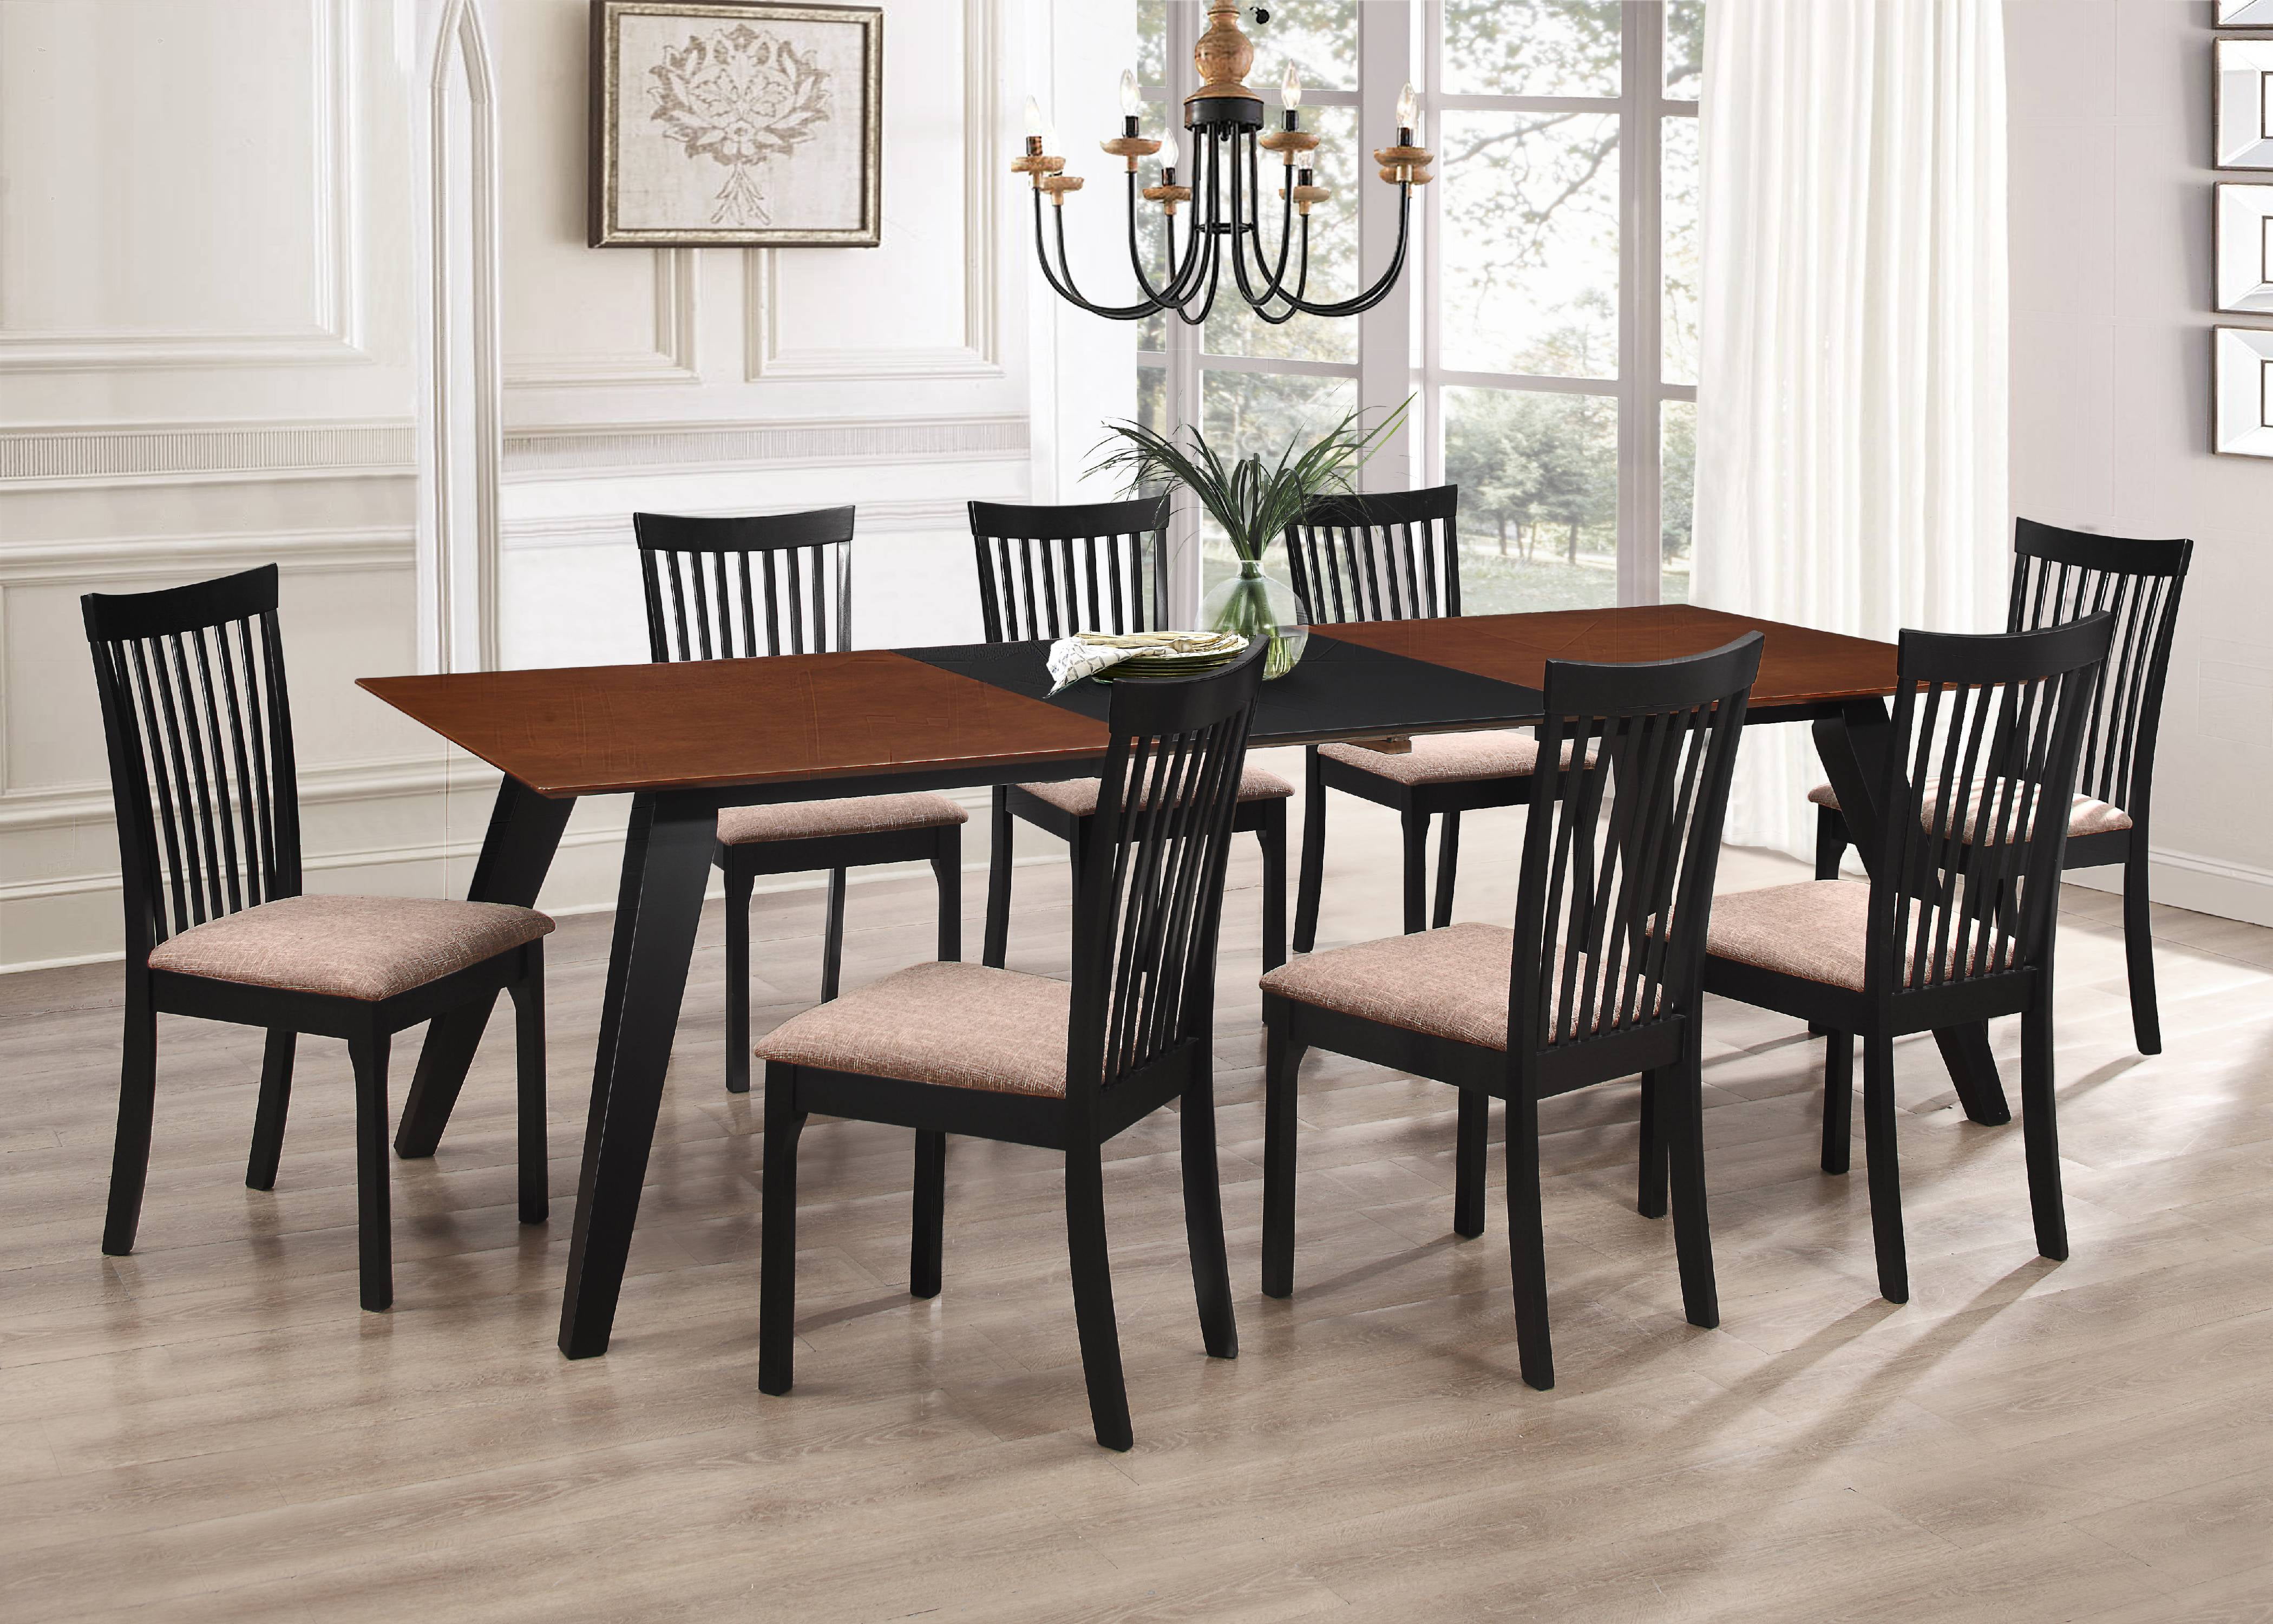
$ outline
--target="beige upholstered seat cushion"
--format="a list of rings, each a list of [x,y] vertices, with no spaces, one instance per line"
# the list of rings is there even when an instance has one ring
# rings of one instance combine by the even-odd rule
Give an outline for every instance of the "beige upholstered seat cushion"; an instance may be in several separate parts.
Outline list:
[[[148,956],[150,968],[268,988],[377,1002],[427,984],[551,933],[553,920],[533,910],[505,905],[427,898],[312,895],[278,899],[190,929],[159,944]]]
[[[1527,733],[1503,731],[1414,736],[1409,752],[1393,755],[1359,745],[1330,743],[1318,747],[1320,756],[1402,785],[1415,786],[1531,776],[1538,758],[1538,742]]]
[[[2109,802],[2078,793],[2074,796],[2069,823],[2071,838],[2127,830],[2134,826],[2130,814]],[[1835,811],[1840,809],[1835,792],[1828,784],[1818,786],[1808,793],[1811,803]],[[1969,797],[1965,838],[1971,840],[1974,824],[1980,815],[1981,786],[1977,786]],[[1931,829],[1939,792],[1930,788],[1921,799],[1921,823]]]
[[[1830,880],[1798,883],[1715,897],[1707,934],[1709,956],[1858,992],[1864,989],[1871,884],[1865,881]],[[1905,954],[1903,971],[1906,986],[1917,979],[1916,936],[1922,916],[1916,903],[1910,904],[1909,936],[1913,951]],[[1990,955],[1999,964],[2007,961],[2009,938],[1999,936]],[[1969,973],[1981,956],[1977,942],[1967,966]],[[1955,953],[1954,939],[1942,948],[1946,956]]]
[[[732,846],[911,831],[964,823],[969,816],[964,808],[944,796],[927,792],[722,808],[717,815],[717,837],[722,844]]]
[[[1514,932],[1504,927],[1470,922],[1298,957],[1261,978],[1262,989],[1294,1001],[1390,1026],[1497,1050],[1505,1050]],[[1615,1011],[1605,1011],[1598,992],[1594,1024],[1598,1029]],[[1587,973],[1582,969],[1576,989],[1583,994]],[[1561,957],[1558,952],[1556,981],[1559,996]]]
[[[949,1086],[1051,1097],[1063,1097],[1070,996],[1069,983],[1046,978],[964,963],[928,963],[914,966],[790,1019],[754,1046],[758,1057],[819,1068]]]
[[[1073,816],[1084,817],[1095,815],[1101,790],[1101,780],[1092,778],[1025,784],[1018,787]],[[1237,798],[1242,803],[1289,798],[1294,793],[1294,786],[1280,776],[1255,765],[1244,765]]]

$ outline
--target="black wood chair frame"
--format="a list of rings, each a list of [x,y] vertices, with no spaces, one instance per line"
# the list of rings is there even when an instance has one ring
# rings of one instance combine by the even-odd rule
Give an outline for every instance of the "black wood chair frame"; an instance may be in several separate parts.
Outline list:
[[[1700,979],[1704,939],[1731,774],[1763,639],[1756,632],[1723,649],[1687,659],[1627,665],[1548,662],[1540,735],[1543,764],[1573,745],[1573,765],[1533,774],[1511,973],[1507,1046],[1502,1050],[1398,1027],[1265,990],[1266,1075],[1263,1291],[1289,1297],[1294,1278],[1297,1075],[1302,1055],[1319,1047],[1459,1088],[1453,1229],[1466,1238],[1482,1234],[1489,1101],[1504,1102],[1511,1260],[1522,1376],[1534,1388],[1553,1387],[1540,1186],[1538,1103],[1542,1098],[1640,1073],[1645,1169],[1637,1203],[1646,1216],[1665,1215],[1663,1169],[1669,1162],[1678,1267],[1688,1321],[1707,1328],[1719,1324],[1702,1169]],[[1602,963],[1618,988],[1615,1008],[1555,967],[1559,948],[1567,965]],[[1656,923],[1669,909],[1674,929],[1660,936]]]
[[[762,657],[787,653],[841,651],[850,647],[851,557],[856,508],[844,508],[733,518],[634,514],[652,661]],[[810,839],[715,845],[713,861],[724,877],[725,895],[726,1088],[738,1094],[750,1090],[750,907],[759,878],[825,870],[828,876],[821,999],[828,1003],[839,993],[849,868],[924,861],[932,866],[938,891],[937,953],[941,961],[961,959],[961,823],[924,829],[850,833]]]
[[[2016,521],[2014,569],[2007,630],[2036,630],[2095,612],[2111,612],[2117,622],[2103,688],[2084,741],[2080,792],[2122,808],[2132,819],[2131,828],[2069,837],[2063,858],[2067,870],[2121,865],[2125,946],[2136,1046],[2142,1054],[2159,1054],[2162,1046],[2152,950],[2149,873],[2153,775],[2163,700],[2181,595],[2193,550],[2192,540],[2139,540],[2064,530],[2023,518]],[[1852,836],[1843,814],[1833,807],[1818,808],[1815,862],[1818,878],[1835,877]]]
[[[125,995],[120,1104],[102,1249],[109,1256],[132,1252],[146,1184],[154,1106],[159,1013],[262,1027],[267,1034],[246,1184],[272,1191],[280,1165],[298,1034],[345,1039],[356,1081],[360,1300],[364,1310],[385,1311],[393,1302],[387,1063],[393,1034],[507,991],[517,1009],[518,1216],[538,1224],[548,1215],[542,940],[530,942],[387,999],[373,1001],[253,985],[150,968],[149,953],[170,936],[253,906],[303,894],[295,758],[278,615],[277,569],[272,566],[180,588],[133,595],[86,594],[81,600],[104,723],[120,842],[124,910]]]
[[[1415,491],[1329,497],[1309,505],[1284,536],[1293,585],[1313,624],[1460,615],[1457,485]],[[1328,791],[1339,792],[1399,812],[1402,832],[1404,931],[1410,934],[1452,922],[1463,812],[1526,804],[1531,796],[1528,777],[1489,778],[1429,785],[1407,785],[1322,756],[1315,744],[1305,750],[1305,810],[1293,946],[1300,953],[1314,948],[1323,882]],[[1433,910],[1427,880],[1427,843],[1431,825],[1442,818]]]
[[[1894,1095],[1894,1040],[1906,1034],[1972,1026],[2007,1014],[2022,1018],[2022,1118],[2032,1213],[2040,1255],[2059,1260],[2068,1255],[2057,1139],[2052,1017],[2054,925],[2079,757],[2115,622],[2104,611],[2041,629],[1982,636],[1903,631],[1890,748],[1875,803],[1884,810],[1879,850],[1873,856],[1864,990],[1851,989],[1707,953],[1705,990],[1800,1019],[1827,1034],[1821,1169],[1837,1176],[1849,1169],[1855,1039],[1864,1047],[1865,1141],[1877,1267],[1882,1296],[1897,1304],[1909,1299]],[[1916,945],[1898,950],[1898,910],[1917,910]],[[1983,806],[1966,809],[1967,786],[1985,776],[1992,785]],[[1947,811],[1924,816],[1921,800],[1931,792]],[[1995,838],[1992,831],[2017,828],[2024,838]],[[1989,838],[1965,838],[1968,819]],[[2019,807],[2023,794],[2034,797],[2037,816]],[[1645,1187],[1660,1176],[1645,1162]]]
[[[1089,1407],[1099,1444],[1125,1451],[1133,1440],[1112,1297],[1103,1197],[1102,1146],[1166,1104],[1179,1103],[1185,1218],[1204,1344],[1211,1357],[1236,1357],[1237,1337],[1221,1216],[1216,1147],[1212,1042],[1216,948],[1234,808],[1263,661],[1259,647],[1225,671],[1194,679],[1115,686],[1100,799],[1078,884],[1065,1095],[1060,1098],[990,1092],[768,1061],[765,1078],[759,1387],[769,1395],[787,1394],[794,1381],[797,1142],[810,1112],[908,1127],[918,1132],[911,1263],[911,1295],[930,1298],[941,1289],[945,1136],[953,1133],[1063,1151],[1072,1287]]]
[[[1136,632],[1167,628],[1168,498],[1162,496],[1092,504],[1033,506],[971,501],[969,510],[979,575],[985,637],[987,642],[1053,640],[1081,631]],[[992,802],[989,884],[982,962],[1000,968],[1007,958],[1015,822],[1024,821],[1066,842],[1076,881],[1085,869],[1084,829],[1095,817],[1071,814],[1016,784],[996,786]],[[1233,830],[1257,836],[1263,857],[1263,956],[1266,970],[1286,961],[1287,801],[1272,799],[1238,803]]]

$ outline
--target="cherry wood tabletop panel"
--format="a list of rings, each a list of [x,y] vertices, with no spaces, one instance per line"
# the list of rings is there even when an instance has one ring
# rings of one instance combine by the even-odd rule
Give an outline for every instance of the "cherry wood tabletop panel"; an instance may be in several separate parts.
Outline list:
[[[1689,605],[1657,605],[1314,626],[1313,635],[1347,641],[1511,684],[1541,688],[1548,659],[1623,663],[1656,660],[1704,653],[1756,629],[1765,635],[1762,662],[1750,704],[1756,712],[1890,695],[1895,689],[1897,650],[1887,643]]]
[[[951,770],[966,763],[1038,765],[1102,756],[1107,731],[1099,721],[888,650],[359,679],[358,686],[544,796],[749,786]]]

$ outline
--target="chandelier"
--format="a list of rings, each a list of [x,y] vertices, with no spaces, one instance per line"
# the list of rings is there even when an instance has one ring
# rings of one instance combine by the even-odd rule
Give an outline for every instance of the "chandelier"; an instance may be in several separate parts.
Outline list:
[[[1214,304],[1227,259],[1240,295],[1266,323],[1282,324],[1298,313],[1330,318],[1360,314],[1382,302],[1400,275],[1407,251],[1412,189],[1429,181],[1432,154],[1414,144],[1414,92],[1408,83],[1399,100],[1397,141],[1374,153],[1381,179],[1399,188],[1396,251],[1379,279],[1352,298],[1323,301],[1309,298],[1311,209],[1332,194],[1316,182],[1311,155],[1320,138],[1300,128],[1301,78],[1290,63],[1283,74],[1279,127],[1266,130],[1263,101],[1244,83],[1256,53],[1239,23],[1240,5],[1211,2],[1208,26],[1193,49],[1201,87],[1184,102],[1184,123],[1193,145],[1189,184],[1179,184],[1180,147],[1172,130],[1162,141],[1139,135],[1140,92],[1133,71],[1121,75],[1122,133],[1100,144],[1104,152],[1127,161],[1129,261],[1143,298],[1126,305],[1099,304],[1083,296],[1075,283],[1066,250],[1063,204],[1084,184],[1052,149],[1058,144],[1033,99],[1027,101],[1025,147],[1010,168],[1031,178],[1037,251],[1046,277],[1056,294],[1087,312],[1115,320],[1134,320],[1170,310],[1189,326],[1204,321]],[[1139,162],[1158,155],[1159,184],[1141,187],[1141,199],[1161,208],[1166,230],[1165,283],[1155,287],[1141,249]],[[1279,192],[1280,237],[1274,253],[1265,248],[1262,150],[1277,154],[1285,170]],[[1181,252],[1176,241],[1179,206],[1192,206]],[[1047,221],[1054,217],[1055,264]]]

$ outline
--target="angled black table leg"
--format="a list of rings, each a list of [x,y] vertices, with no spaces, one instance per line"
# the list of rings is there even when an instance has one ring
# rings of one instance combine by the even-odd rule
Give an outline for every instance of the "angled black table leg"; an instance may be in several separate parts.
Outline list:
[[[533,907],[574,803],[574,798],[554,799],[541,795],[508,775],[502,779],[468,895],[469,899]],[[430,1023],[394,1141],[398,1156],[418,1159],[434,1154],[496,1001],[495,993],[439,1016]]]
[[[1891,718],[1884,703],[1873,700],[1849,703],[1839,717],[1819,719],[1813,726],[1815,743],[1865,868],[1875,865],[1879,854],[1880,826],[1874,789],[1883,779],[1888,752],[1894,746]],[[2008,1124],[2011,1116],[1984,1022],[1938,1030],[1934,1035],[1948,1074],[1969,1119],[1984,1126]]]
[[[559,1341],[561,1352],[574,1359],[605,1352],[637,1212],[715,844],[716,812],[713,801],[669,794],[639,794],[634,799],[605,993]]]

